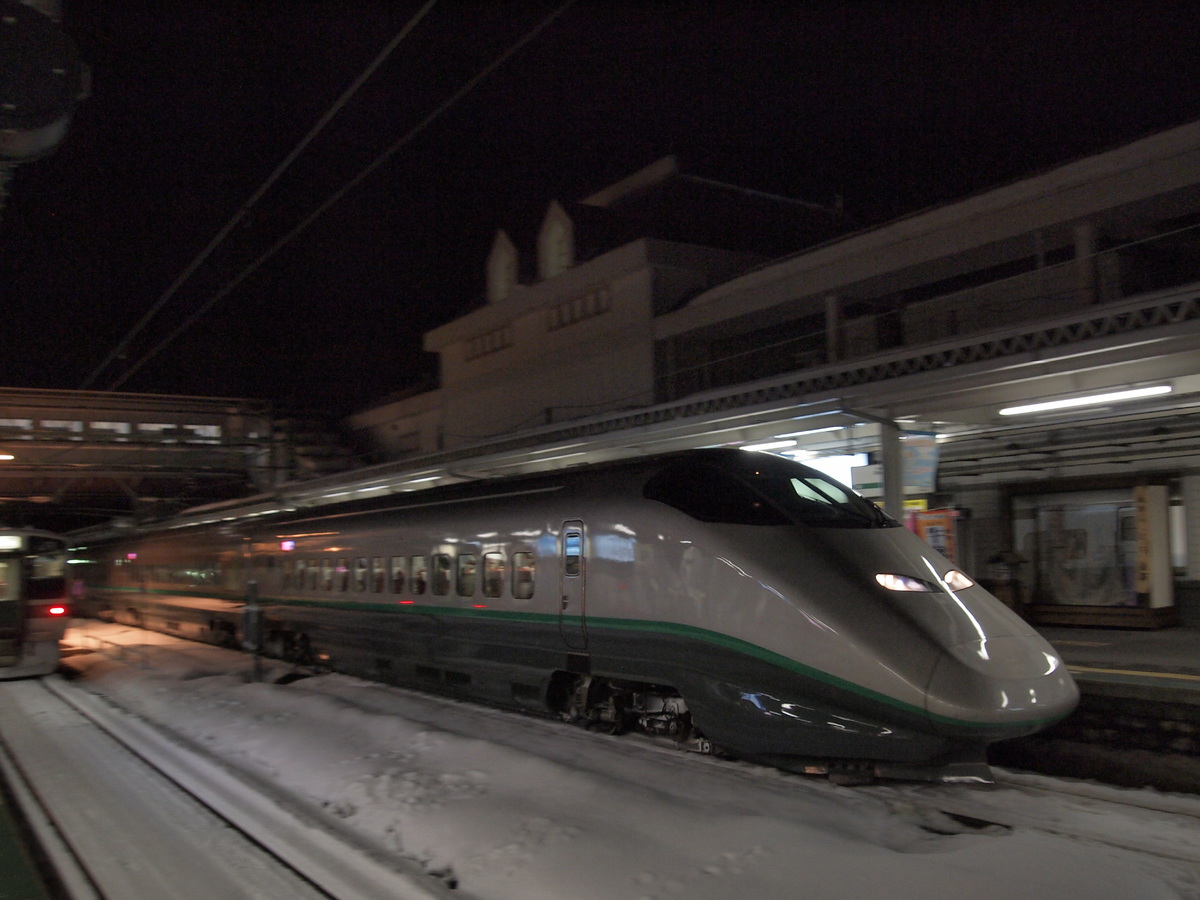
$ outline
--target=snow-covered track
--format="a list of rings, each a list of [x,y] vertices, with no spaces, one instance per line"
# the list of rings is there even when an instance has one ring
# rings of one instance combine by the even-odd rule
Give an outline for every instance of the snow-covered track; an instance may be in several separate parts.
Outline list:
[[[921,785],[876,786],[864,789],[864,793],[886,800],[897,814],[916,816],[928,829],[965,832],[1005,829],[1035,831],[1175,861],[1200,868],[1200,845],[1196,839],[1200,810],[1200,797],[1116,788],[1096,783],[996,770],[996,785],[981,787],[958,785],[925,786]]]
[[[199,749],[53,676],[42,680],[0,684],[0,747],[6,776],[32,828],[72,900],[151,900],[285,896],[293,898],[440,900],[457,895],[414,863],[377,853],[278,792],[217,761]]]

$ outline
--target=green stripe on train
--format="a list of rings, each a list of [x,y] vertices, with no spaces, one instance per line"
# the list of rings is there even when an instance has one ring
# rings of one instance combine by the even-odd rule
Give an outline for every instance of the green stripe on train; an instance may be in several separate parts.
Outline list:
[[[263,606],[277,605],[405,615],[436,616],[557,626],[561,623],[578,628],[585,620],[588,630],[626,631],[659,634],[706,643],[750,657],[809,679],[890,707],[943,724],[982,729],[994,728],[994,723],[980,723],[934,713],[826,672],[739,638],[695,626],[665,621],[599,617],[560,616],[551,614],[489,609],[441,606],[408,602],[347,601],[299,598],[271,598],[257,600]],[[215,596],[210,593],[119,588],[108,588],[112,590],[164,596],[184,596],[244,603],[246,599]],[[1057,718],[1032,718],[1024,721],[1028,725],[1042,727],[1055,722]]]

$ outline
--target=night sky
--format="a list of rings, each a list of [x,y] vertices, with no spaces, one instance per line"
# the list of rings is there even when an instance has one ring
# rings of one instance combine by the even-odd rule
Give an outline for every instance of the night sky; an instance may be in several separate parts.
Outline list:
[[[64,25],[93,71],[92,97],[79,105],[71,130],[55,154],[18,168],[0,226],[0,291],[4,313],[0,385],[261,398],[288,412],[308,408],[340,416],[429,379],[436,367],[420,349],[420,335],[481,303],[485,257],[497,228],[506,228],[526,253],[549,200],[575,201],[672,152],[687,173],[825,204],[840,196],[850,217],[867,226],[997,185],[1200,117],[1200,60],[1195,3],[877,3],[580,0],[152,358],[145,354],[194,315],[245,267],[562,3],[441,0],[113,366],[96,369],[422,4],[365,0],[64,0]]]

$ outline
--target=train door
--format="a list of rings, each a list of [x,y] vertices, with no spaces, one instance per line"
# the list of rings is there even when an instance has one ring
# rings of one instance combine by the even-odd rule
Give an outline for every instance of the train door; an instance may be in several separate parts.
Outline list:
[[[586,650],[586,593],[585,589],[586,561],[585,531],[581,520],[568,520],[563,523],[560,546],[561,597],[560,616],[560,630],[567,647],[574,650]]]
[[[23,605],[20,601],[20,589],[22,581],[20,569],[22,561],[18,556],[8,558],[0,557],[0,666],[6,667],[15,665],[20,660],[20,648],[22,629]]]

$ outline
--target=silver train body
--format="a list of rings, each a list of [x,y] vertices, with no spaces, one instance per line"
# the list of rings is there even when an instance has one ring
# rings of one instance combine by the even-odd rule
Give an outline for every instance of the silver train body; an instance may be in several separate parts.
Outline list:
[[[253,621],[268,654],[377,680],[434,687],[480,701],[558,714],[616,732],[631,727],[673,735],[682,742],[790,767],[918,777],[973,778],[984,774],[987,744],[1037,731],[1071,712],[1079,694],[1060,657],[1030,626],[921,540],[853,492],[788,459],[743,451],[706,450],[444,488],[313,512],[135,536],[91,552],[99,562],[94,593],[109,615],[193,636],[242,640],[241,622]],[[240,610],[251,580],[263,620],[245,620]]]

